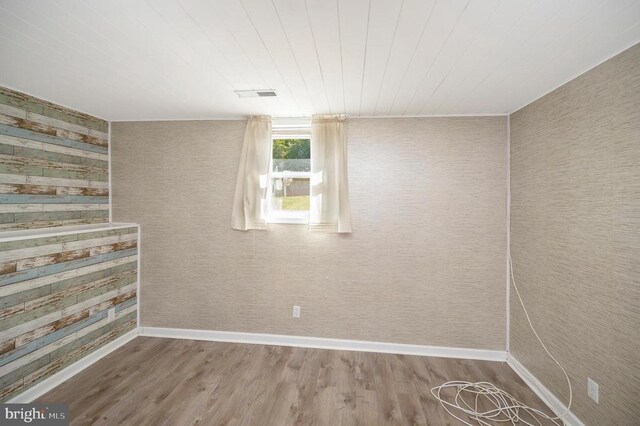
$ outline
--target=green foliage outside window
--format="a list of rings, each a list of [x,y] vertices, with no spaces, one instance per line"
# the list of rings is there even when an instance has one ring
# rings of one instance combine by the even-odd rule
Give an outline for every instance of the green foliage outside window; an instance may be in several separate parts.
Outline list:
[[[310,139],[273,139],[273,159],[310,159]]]

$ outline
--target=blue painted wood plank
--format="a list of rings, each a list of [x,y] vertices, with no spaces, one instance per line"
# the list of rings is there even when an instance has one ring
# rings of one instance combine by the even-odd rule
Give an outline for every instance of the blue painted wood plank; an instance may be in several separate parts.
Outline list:
[[[0,287],[3,286],[13,284],[38,277],[38,273],[37,269],[27,269],[29,270],[24,270],[0,276]]]
[[[0,124],[0,134],[42,142],[62,146],[93,152],[104,154],[108,154],[108,148],[72,140],[60,137],[48,135],[24,129],[14,127],[2,124]]]
[[[0,366],[2,366],[34,351],[50,344],[107,317],[108,313],[108,310],[103,310],[86,319],[77,322],[54,332],[48,334],[29,343],[15,349],[0,356]]]
[[[125,257],[137,254],[137,248],[122,250],[85,258],[41,267],[13,273],[0,276],[0,286],[13,284],[38,277],[41,277],[75,269]]]
[[[76,260],[44,266],[38,268],[38,276],[45,276],[55,274],[57,273],[92,265],[137,254],[137,248],[122,250]]]
[[[115,311],[116,313],[121,311],[122,310],[134,305],[137,303],[137,299],[135,297],[134,299],[130,299],[115,306]]]
[[[96,196],[57,195],[44,195],[22,194],[0,194],[0,204],[28,204],[32,203],[41,204],[108,204],[110,197]]]

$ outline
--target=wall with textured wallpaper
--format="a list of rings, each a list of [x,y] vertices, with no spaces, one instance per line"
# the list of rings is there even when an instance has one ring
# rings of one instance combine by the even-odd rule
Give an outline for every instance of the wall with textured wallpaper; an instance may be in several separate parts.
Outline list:
[[[637,425],[640,414],[640,45],[636,45],[513,114],[511,124],[511,169],[512,217],[511,240],[515,277],[538,330],[552,352],[567,369],[574,387],[572,411],[587,424]],[[546,386],[566,402],[568,394],[564,377],[535,341],[513,292],[511,302],[511,352]],[[600,400],[598,405],[587,396],[587,376],[599,383]]]
[[[41,100],[25,94],[0,87],[0,231],[108,222],[109,218],[108,150],[108,125],[106,121]]]
[[[112,123],[112,164],[114,220],[140,222],[143,230],[141,304],[142,326],[150,326],[268,333],[501,350],[505,350],[505,219],[505,199],[507,179],[507,117],[471,118],[354,119],[349,122],[349,172],[354,233],[350,235],[311,234],[301,225],[271,225],[269,232],[241,232],[230,229],[232,200],[245,125],[244,121],[141,122]],[[302,306],[300,319],[291,318],[293,304]]]
[[[42,236],[9,241],[0,241],[0,401],[8,400],[135,328],[137,317],[137,249],[138,227],[126,227],[59,235]]]

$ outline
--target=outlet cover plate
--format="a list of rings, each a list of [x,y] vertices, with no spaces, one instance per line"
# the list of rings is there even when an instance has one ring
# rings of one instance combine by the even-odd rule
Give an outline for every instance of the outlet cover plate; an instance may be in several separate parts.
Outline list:
[[[587,388],[588,396],[597,403],[599,403],[599,386],[595,381],[590,378],[588,378],[587,383]]]
[[[293,308],[293,317],[295,318],[299,318],[300,316],[300,306],[294,305]]]

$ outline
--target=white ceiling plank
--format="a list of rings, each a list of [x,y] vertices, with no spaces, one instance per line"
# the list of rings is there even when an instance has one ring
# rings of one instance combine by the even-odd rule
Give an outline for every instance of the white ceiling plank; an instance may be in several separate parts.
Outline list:
[[[565,82],[569,81],[583,73],[587,69],[581,68],[576,68],[575,64],[599,64],[610,56],[612,50],[617,46],[629,47],[640,41],[639,31],[640,23],[640,3],[631,1],[625,3],[621,1],[611,8],[600,8],[593,14],[591,19],[585,20],[584,25],[591,29],[588,35],[580,38],[570,37],[568,38],[577,42],[565,45],[565,50],[559,52],[553,48],[554,58],[549,58],[545,67],[541,67],[537,72],[536,79],[533,84],[523,85],[522,96],[528,99],[538,96],[555,81]],[[583,24],[575,26],[574,31]]]
[[[129,92],[133,95],[137,92],[160,94],[175,94],[179,99],[180,108],[183,112],[187,109],[191,98],[203,92],[194,90],[195,85],[189,84],[188,96],[179,96],[186,84],[176,76],[183,75],[185,71],[197,67],[199,63],[187,63],[162,43],[150,38],[148,33],[143,28],[139,28],[138,22],[128,15],[112,16],[118,21],[114,24],[108,17],[114,7],[105,7],[104,2],[96,0],[82,1],[76,1],[59,5],[82,24],[75,27],[87,26],[100,38],[92,43],[101,46],[102,58],[108,67],[117,66],[119,74],[124,74],[126,79],[131,78],[140,85],[140,89]],[[146,77],[153,73],[157,77],[150,79]]]
[[[339,0],[338,4],[339,8],[340,27],[343,73],[344,102],[346,111],[350,113],[357,112],[360,106],[363,72],[364,67],[369,15],[370,0]]]
[[[413,100],[417,87],[428,73],[430,69],[461,15],[467,6],[469,0],[456,0],[454,1],[438,1],[429,20],[429,23],[420,41],[417,52],[409,66],[404,80],[398,88],[387,115],[395,116],[404,114]]]
[[[254,77],[258,77],[265,83],[254,83],[250,86],[240,87],[234,89],[246,90],[261,89],[275,89],[278,94],[277,98],[271,100],[276,108],[272,113],[278,115],[286,111],[298,113],[299,107],[288,87],[256,30],[242,3],[238,0],[219,0],[215,2],[196,0],[180,0],[180,3],[194,21],[198,21],[198,26],[208,26],[213,32],[217,28],[218,35],[222,40],[226,39],[225,46],[235,46],[234,50],[239,56],[229,60],[232,62],[243,61],[242,69],[252,73]]]
[[[312,100],[316,113],[331,113],[329,101],[324,83],[312,32],[307,14],[305,2],[294,0],[272,0],[278,17],[278,22],[284,31],[289,42],[287,48],[291,49],[302,75]]]
[[[576,19],[571,26],[565,27],[560,37],[554,40],[550,41],[544,46],[535,51],[531,52],[531,56],[523,57],[518,64],[530,64],[534,62],[542,64],[542,70],[553,65],[551,61],[556,61],[558,56],[580,44],[584,39],[594,36],[597,30],[599,37],[607,37],[621,30],[618,26],[622,23],[625,16],[633,20],[637,20],[638,15],[628,14],[626,13],[628,9],[637,4],[636,0],[605,0],[592,9],[580,19]]]
[[[65,65],[62,60],[54,60],[47,55],[47,47],[39,45],[36,41],[17,33],[8,36],[0,35],[0,55],[5,58],[7,53],[11,52],[11,59],[15,62],[15,66],[2,72],[2,78],[19,80],[27,77],[32,84],[26,87],[19,85],[10,85],[9,88],[25,91],[30,90],[36,90],[42,93],[48,93],[52,96],[47,99],[53,99],[65,106],[90,103],[91,93],[81,89],[98,84],[95,80],[79,73],[66,74],[65,78],[61,78],[53,85],[50,80],[42,79],[42,70],[46,69],[52,75],[58,77],[66,73]],[[0,25],[5,25],[4,15],[0,12]],[[103,87],[98,86],[101,92]]]
[[[223,27],[215,22],[206,28],[200,27],[198,19],[204,15],[211,20],[216,14],[207,14],[207,11],[198,9],[198,13],[191,13],[183,7],[181,2],[174,0],[156,0],[150,1],[134,0],[131,7],[135,7],[138,19],[142,20],[157,34],[164,33],[166,38],[172,39],[176,50],[189,52],[195,58],[188,63],[193,64],[199,59],[205,62],[212,61],[212,71],[219,67],[220,73],[226,82],[234,89],[240,84],[253,84],[262,87],[265,83],[233,39],[229,37]],[[218,40],[208,30],[212,27],[220,30],[222,40]],[[124,0],[121,4],[126,5],[129,1]]]
[[[480,86],[485,86],[487,79],[498,73],[507,72],[511,67],[514,55],[520,50],[526,49],[525,44],[534,38],[541,28],[561,10],[569,4],[569,0],[538,0],[521,15],[501,42],[495,46],[490,54],[486,55],[483,61],[475,66],[474,70],[468,74],[449,97],[447,109],[441,109],[441,113],[454,113],[454,111],[463,111],[468,114],[474,108],[468,108],[466,104],[478,98],[477,92]],[[512,97],[511,92],[505,96]],[[495,95],[489,95],[491,99]]]
[[[288,42],[285,33],[279,24],[274,6],[270,1],[258,0],[238,0],[246,13],[251,24],[260,40],[256,44],[263,47],[273,64],[275,70],[279,73],[282,84],[291,95],[295,103],[299,115],[307,116],[313,114],[313,107],[310,96],[291,50],[288,46]]]
[[[11,60],[0,61],[0,84],[110,120],[200,119],[266,114],[277,116],[305,116],[328,113],[381,116],[510,113],[640,40],[640,0],[501,0],[381,0],[111,0],[41,0],[37,2],[2,0],[0,7],[0,55]],[[239,99],[233,89],[273,88],[279,96],[272,98]]]
[[[167,50],[163,41],[148,38],[149,33],[143,28],[139,29],[139,21],[129,15],[121,16],[114,24],[108,17],[113,8],[98,0],[81,1],[75,0],[67,2],[68,13],[75,16],[78,21],[89,27],[100,36],[111,53],[105,57],[117,57],[120,51],[127,54],[118,63],[118,67],[126,71],[128,75],[135,75],[137,81],[151,85],[153,93],[163,94],[163,100],[169,95],[174,97],[179,110],[186,114],[204,96],[219,97],[221,92],[211,89],[224,86],[225,82],[210,64],[200,60],[196,52],[181,45],[179,50],[187,60],[178,60],[174,50]],[[136,32],[138,45],[135,50],[129,47],[132,32]],[[189,72],[202,76],[200,80],[179,78]],[[158,77],[151,79],[146,77],[152,74]],[[155,13],[148,14],[159,20]],[[152,36],[158,32],[150,32]],[[166,26],[162,29],[166,32]]]
[[[385,0],[372,0],[369,21],[369,26],[362,87],[361,98],[358,113],[360,115],[374,115],[379,92],[383,81],[392,46],[396,35],[403,3],[403,0],[390,2]]]
[[[70,62],[78,64],[70,70],[69,74],[75,76],[76,83],[81,87],[83,81],[92,80],[91,84],[85,83],[85,88],[90,88],[98,82],[109,86],[109,80],[114,76],[123,83],[111,86],[113,90],[118,90],[118,86],[123,87],[130,87],[129,83],[135,85],[128,74],[121,72],[115,64],[105,64],[101,52],[93,49],[91,44],[85,43],[85,39],[93,34],[86,34],[80,44],[76,41],[79,36],[70,32],[67,28],[78,29],[78,25],[71,21],[65,27],[47,17],[28,8],[26,2],[16,2],[11,5],[8,1],[3,7],[11,7],[10,11],[6,9],[8,13],[3,13],[2,17],[4,21],[2,26],[5,30],[10,29],[8,36],[16,36],[23,35],[21,44],[30,43],[31,49],[41,48],[40,58],[51,63],[62,63],[62,67]],[[41,3],[42,8],[49,4]],[[24,17],[29,20],[20,21]]]
[[[100,67],[103,63],[102,51],[94,49],[95,44],[89,40],[98,36],[88,31],[78,34],[78,30],[83,30],[68,14],[62,14],[59,20],[54,20],[49,17],[61,11],[51,2],[42,2],[38,11],[30,8],[28,2],[12,1],[6,1],[2,6],[6,12],[12,15],[5,15],[5,30],[13,28],[13,32],[21,33],[39,42],[44,46],[51,46],[60,57],[64,57],[74,63],[91,64],[95,67]],[[122,78],[127,78],[126,74],[122,73]],[[7,35],[13,35],[9,30]],[[18,25],[17,20],[22,22]],[[102,70],[98,68],[98,73]]]
[[[486,57],[490,57],[494,50],[505,38],[519,20],[536,0],[510,0],[502,1],[498,9],[482,32],[476,38],[447,75],[441,85],[434,91],[429,102],[429,110],[434,114],[444,114],[443,107],[447,107],[446,102],[455,90],[469,75],[473,73]]]
[[[546,52],[556,43],[557,37],[565,40],[564,36],[571,33],[572,29],[581,24],[582,21],[589,21],[591,17],[602,18],[598,11],[605,2],[601,0],[581,1],[581,7],[571,13],[570,7],[564,7],[536,33],[536,37],[529,38],[527,43],[523,46],[521,50],[515,53],[509,62],[509,67],[501,70],[487,79],[482,87],[478,87],[474,92],[475,98],[471,101],[466,102],[467,111],[483,110],[491,103],[490,94],[501,90],[505,87],[512,87],[510,97],[514,103],[517,98],[525,96],[530,91],[529,87],[540,86],[544,76],[541,71],[550,66],[549,60],[546,56]],[[513,83],[513,78],[517,75],[528,84],[519,86]],[[553,29],[556,33],[556,38],[550,38],[547,33]],[[526,50],[529,55],[523,55],[522,50]]]
[[[406,74],[407,69],[411,63],[417,51],[420,40],[425,31],[436,3],[436,0],[427,1],[423,0],[404,0],[393,45],[385,66],[384,76],[378,94],[374,111],[375,115],[385,115],[390,108],[396,93]]]
[[[342,56],[340,40],[340,27],[338,19],[338,0],[306,0],[308,15],[323,79],[327,94],[331,113],[345,113],[345,103],[343,93],[343,73]]]
[[[443,48],[440,54],[416,91],[414,101],[408,108],[410,113],[419,115],[424,113],[431,114],[435,113],[435,108],[431,107],[432,96],[461,58],[468,50],[480,32],[484,30],[493,18],[502,0],[472,0],[465,10]]]

